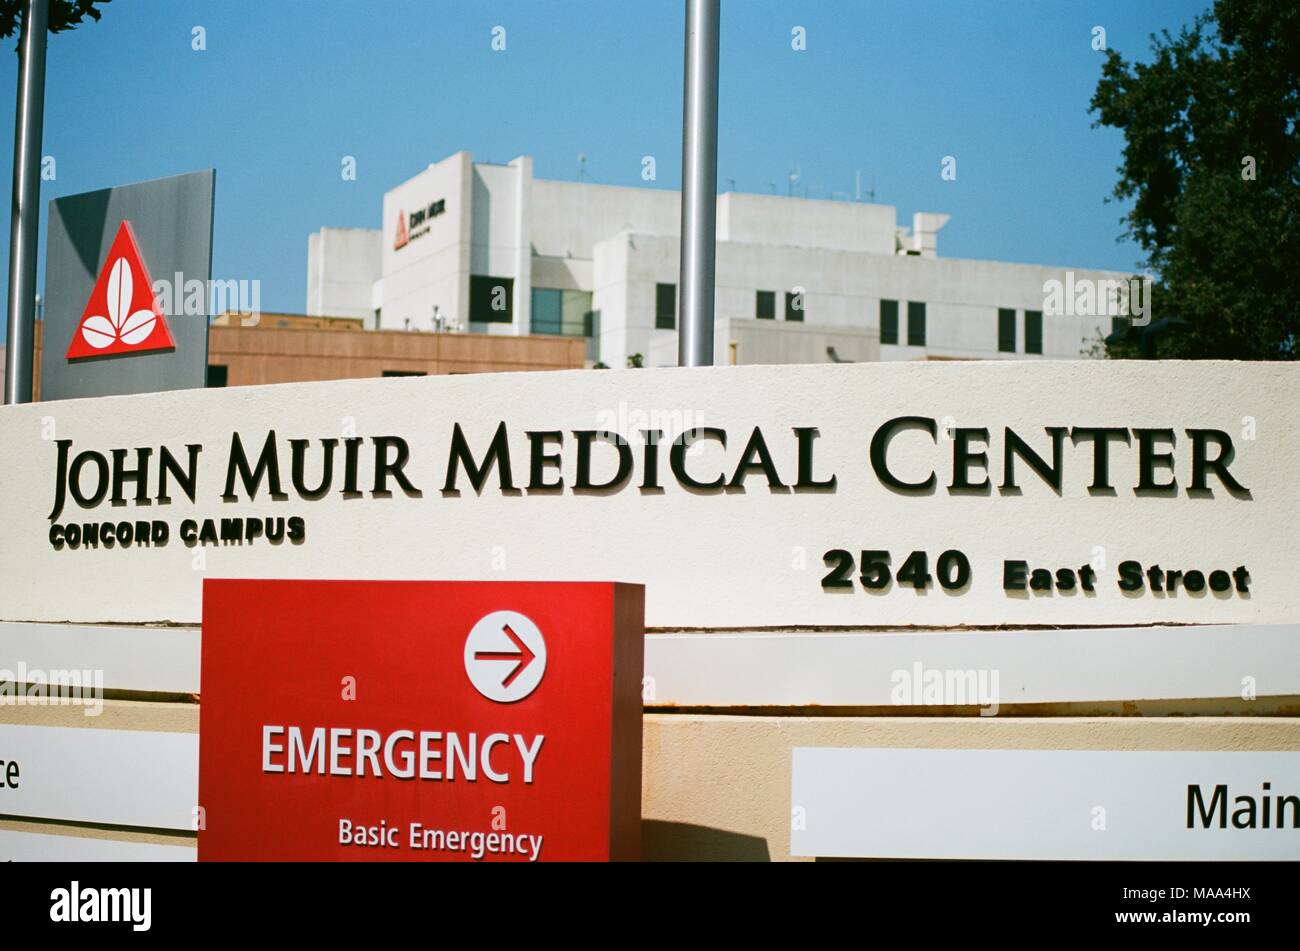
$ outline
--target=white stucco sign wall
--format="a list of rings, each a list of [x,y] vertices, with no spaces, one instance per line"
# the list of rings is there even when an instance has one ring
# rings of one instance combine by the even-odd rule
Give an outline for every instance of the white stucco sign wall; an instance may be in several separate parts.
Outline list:
[[[649,626],[1119,625],[1155,622],[1285,622],[1300,618],[1300,593],[1292,551],[1300,529],[1300,367],[1278,364],[1139,362],[1008,363],[807,366],[518,374],[300,384],[73,401],[0,408],[0,620],[198,622],[203,577],[256,577],[615,580],[646,583]]]

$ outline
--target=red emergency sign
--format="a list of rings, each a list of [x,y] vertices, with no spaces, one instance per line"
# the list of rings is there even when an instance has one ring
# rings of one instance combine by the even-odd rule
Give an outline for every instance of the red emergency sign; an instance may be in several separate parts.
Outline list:
[[[611,583],[208,580],[203,585],[198,854],[201,860],[281,860],[530,861],[630,859],[639,854],[644,588]]]

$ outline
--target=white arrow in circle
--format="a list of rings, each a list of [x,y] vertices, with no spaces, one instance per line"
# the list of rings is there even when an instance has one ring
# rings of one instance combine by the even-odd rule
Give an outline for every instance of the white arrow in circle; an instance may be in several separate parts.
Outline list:
[[[546,644],[537,625],[524,615],[509,610],[493,612],[483,617],[473,626],[465,643],[464,660],[467,674],[475,689],[488,699],[506,703],[518,701],[532,693],[540,683],[546,667]]]

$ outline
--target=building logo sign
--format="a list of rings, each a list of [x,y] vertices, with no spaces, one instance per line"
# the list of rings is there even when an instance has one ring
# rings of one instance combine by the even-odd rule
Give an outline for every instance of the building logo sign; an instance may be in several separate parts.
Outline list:
[[[394,241],[394,250],[399,250],[412,241],[429,233],[431,220],[445,212],[445,199],[440,199],[409,214],[399,208],[397,229]]]
[[[401,249],[409,243],[409,234],[406,222],[406,216],[404,210],[399,209],[397,230],[394,241],[394,250]]]
[[[449,377],[412,382],[416,413],[378,380],[259,392],[255,405],[230,393],[228,413],[199,412],[200,391],[130,408],[87,402],[55,420],[0,417],[18,474],[0,495],[0,523],[12,526],[0,551],[0,567],[39,578],[80,579],[53,599],[11,584],[11,611],[69,621],[196,619],[204,557],[219,557],[222,573],[272,576],[320,570],[345,574],[408,573],[416,551],[421,573],[463,577],[489,571],[528,577],[622,576],[652,582],[651,618],[656,627],[794,624],[837,626],[1291,622],[1296,614],[1295,560],[1285,541],[1295,535],[1300,459],[1290,435],[1300,429],[1300,366],[1226,364],[1093,367],[1081,361],[1067,365],[981,365],[956,370],[952,387],[983,386],[957,421],[930,392],[944,373],[923,366],[746,368],[699,377],[678,370],[616,380],[576,373],[476,379],[471,401]],[[523,621],[501,624],[465,655],[470,630],[488,611],[466,620],[449,661],[470,690],[469,668],[508,692],[545,670],[535,694],[546,694],[569,630],[504,603],[537,625],[538,644]],[[665,391],[705,412],[605,414],[618,400],[653,407]],[[473,540],[508,526],[500,551]],[[669,524],[692,526],[690,538],[662,530]],[[791,406],[793,392],[818,395]]]
[[[175,344],[154,291],[152,282],[129,222],[123,219],[66,353],[67,360],[173,350]]]
[[[881,485],[902,494],[990,492],[999,474],[1001,491],[1021,495],[1021,482],[1038,479],[1062,496],[1067,468],[1090,480],[1087,496],[1114,495],[1111,443],[1136,446],[1132,491],[1139,496],[1253,498],[1230,469],[1236,455],[1232,436],[1224,430],[1187,428],[1189,472],[1174,460],[1175,429],[1045,426],[1046,439],[1005,428],[1000,442],[987,427],[953,428],[947,468],[937,419],[902,415],[880,425],[868,441],[871,473]],[[794,427],[786,440],[786,466],[778,467],[763,428],[754,425],[739,456],[706,477],[700,464],[688,462],[688,449],[700,440],[735,446],[724,428],[699,427],[667,437],[666,467],[660,465],[664,442],[652,437],[637,450],[628,436],[591,429],[568,433],[575,452],[571,484],[551,472],[562,467],[563,432],[528,431],[527,485],[516,484],[507,425],[503,420],[486,448],[476,453],[459,422],[453,425],[440,497],[445,505],[468,484],[476,498],[495,489],[503,495],[538,492],[615,493],[631,489],[662,491],[665,480],[697,494],[748,491],[749,479],[778,491],[836,493],[839,477],[816,462],[818,426]],[[336,491],[346,498],[362,498],[368,481],[372,498],[391,499],[395,487],[411,499],[425,499],[419,475],[408,469],[413,449],[398,435],[370,436],[373,453],[368,472],[362,473],[363,437],[332,438],[288,440],[288,454],[272,429],[257,446],[232,433],[220,500],[259,508],[241,511],[224,507],[220,517],[182,519],[177,535],[187,547],[305,543],[307,517],[267,510],[263,500],[315,502]],[[60,520],[69,504],[91,513],[107,500],[114,507],[168,505],[176,493],[196,504],[201,443],[187,443],[184,454],[167,446],[76,450],[72,439],[58,439],[49,542],[58,550],[164,547],[171,537],[171,523],[159,518],[133,520],[116,513],[103,521]],[[976,572],[968,555],[960,548],[867,550],[845,546],[824,550],[823,593],[939,588],[956,595],[999,582],[1004,596],[1094,594],[1103,582],[1104,563],[1045,566],[1007,552],[993,571]],[[466,643],[463,663],[478,692],[500,703],[514,702],[533,692],[546,668],[546,647],[538,627],[522,614],[485,618]],[[1124,557],[1113,567],[1114,586],[1127,597],[1165,598],[1182,588],[1192,597],[1211,593],[1217,600],[1251,597],[1252,570],[1242,562],[1172,568]],[[907,434],[913,447],[933,445],[929,474],[920,481],[905,479],[896,468],[895,440]],[[602,453],[606,478],[596,477],[596,452]],[[1066,453],[1066,435],[1084,450]],[[1051,442],[1050,461],[1037,448]]]

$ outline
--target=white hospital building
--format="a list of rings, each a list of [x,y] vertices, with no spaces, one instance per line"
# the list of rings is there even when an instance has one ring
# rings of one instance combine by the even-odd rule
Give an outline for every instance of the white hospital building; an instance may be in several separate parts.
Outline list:
[[[307,314],[363,318],[374,328],[520,335],[559,334],[587,337],[589,361],[622,368],[630,354],[641,354],[647,367],[676,364],[680,197],[675,191],[534,179],[532,158],[523,155],[507,164],[475,163],[469,153],[459,151],[384,194],[381,230],[323,228],[309,236]],[[1128,274],[941,257],[937,238],[949,215],[919,212],[908,227],[898,225],[894,206],[728,192],[717,199],[715,362],[748,364],[931,359],[1077,358],[1112,329],[1112,317],[1044,314],[1046,282],[1123,281]]]

